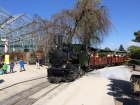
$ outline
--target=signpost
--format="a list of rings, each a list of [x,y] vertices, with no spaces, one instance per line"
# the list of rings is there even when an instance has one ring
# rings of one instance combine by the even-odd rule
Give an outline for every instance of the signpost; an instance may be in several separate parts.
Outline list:
[[[5,54],[4,57],[4,62],[7,64],[11,63],[10,62],[10,55],[9,54]]]

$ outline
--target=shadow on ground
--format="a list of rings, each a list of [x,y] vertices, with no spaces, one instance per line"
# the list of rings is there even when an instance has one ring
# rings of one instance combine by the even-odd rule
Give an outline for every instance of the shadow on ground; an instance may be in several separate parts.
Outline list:
[[[0,83],[4,82],[3,78],[2,80],[1,78]]]
[[[138,69],[134,70],[132,71],[135,71],[140,72],[140,70],[136,70]]]
[[[113,91],[111,92],[106,93],[109,95],[113,95],[114,97],[115,105],[139,105],[139,95],[133,94],[131,92],[131,82],[122,80],[113,79],[111,80],[112,84],[107,85],[107,86],[111,87],[107,89],[111,90]],[[112,89],[111,88],[112,86]]]

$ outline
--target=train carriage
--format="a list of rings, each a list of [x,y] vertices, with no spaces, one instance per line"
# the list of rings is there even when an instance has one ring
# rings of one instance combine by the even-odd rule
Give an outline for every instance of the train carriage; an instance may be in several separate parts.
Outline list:
[[[107,66],[118,65],[123,64],[126,59],[127,58],[123,55],[127,55],[124,53],[128,53],[124,51],[110,51],[101,49],[91,48],[90,47],[91,55],[89,61],[90,61],[89,66],[93,69],[102,67]],[[97,53],[99,52],[104,52],[107,54],[105,55],[100,57],[100,55],[99,57]]]

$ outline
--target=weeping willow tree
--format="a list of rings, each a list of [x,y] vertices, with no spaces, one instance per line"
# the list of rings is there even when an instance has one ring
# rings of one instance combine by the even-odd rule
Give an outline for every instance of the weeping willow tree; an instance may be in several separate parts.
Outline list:
[[[109,19],[109,15],[106,7],[102,6],[102,3],[98,0],[78,0],[75,4],[72,9],[64,10],[60,11],[60,12],[53,15],[51,21],[51,22],[57,26],[56,30],[54,30],[55,35],[60,35],[58,34],[65,35],[66,35],[66,37],[65,41],[69,43],[71,43],[73,38],[76,36],[81,43],[86,45],[90,45],[90,46],[94,44],[98,44],[103,42],[105,37],[108,35],[109,31],[111,28],[111,22]]]

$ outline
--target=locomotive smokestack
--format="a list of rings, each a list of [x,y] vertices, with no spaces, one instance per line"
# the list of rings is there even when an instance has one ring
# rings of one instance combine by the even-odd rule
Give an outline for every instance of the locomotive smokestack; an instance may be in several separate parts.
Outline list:
[[[64,36],[60,35],[58,37],[58,42],[59,48],[61,51],[62,47],[62,37]]]

